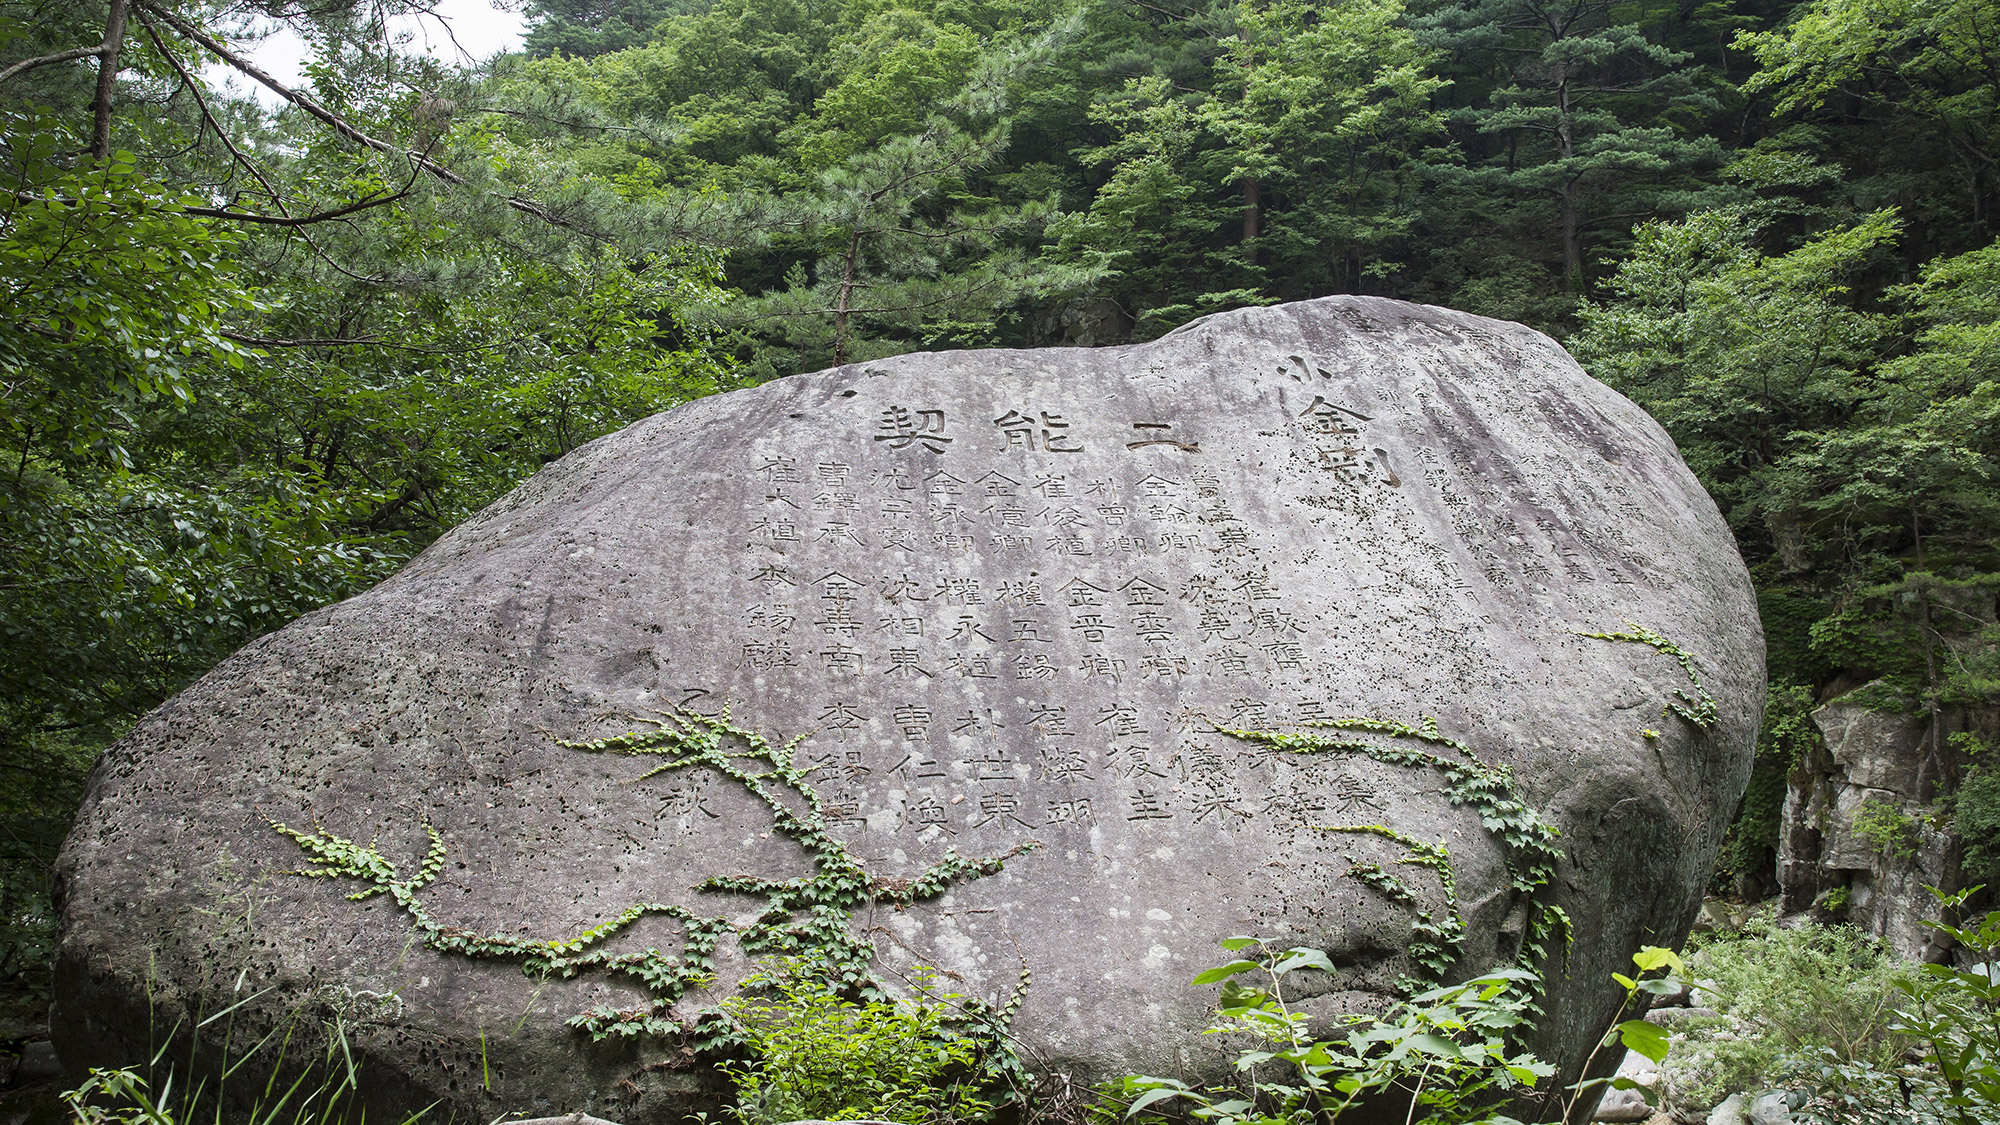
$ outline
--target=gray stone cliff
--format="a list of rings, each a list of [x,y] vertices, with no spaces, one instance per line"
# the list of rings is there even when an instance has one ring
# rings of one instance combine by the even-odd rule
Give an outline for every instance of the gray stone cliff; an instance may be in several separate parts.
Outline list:
[[[1942,920],[1940,905],[1928,888],[1955,891],[1968,882],[1959,870],[1963,847],[1953,825],[1936,817],[1938,796],[1967,764],[1949,740],[1963,732],[1991,743],[2000,739],[2000,716],[1986,708],[1945,707],[1936,714],[1869,707],[1869,691],[1833,699],[1812,713],[1826,746],[1795,767],[1788,780],[1778,848],[1779,909],[1789,915],[1817,908],[1822,917],[1836,917],[1879,939],[1897,957],[1922,961],[1947,960],[1953,949],[1926,924]]]

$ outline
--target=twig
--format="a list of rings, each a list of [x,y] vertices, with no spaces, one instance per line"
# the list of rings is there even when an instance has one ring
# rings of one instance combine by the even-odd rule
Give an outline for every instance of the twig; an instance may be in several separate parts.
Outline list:
[[[197,216],[285,227],[299,227],[345,217],[361,211],[393,203],[410,195],[410,186],[386,196],[375,195],[333,210],[305,216],[269,215],[231,210],[226,208],[184,207],[184,213]]]
[[[204,124],[215,133],[234,161],[244,168],[265,190],[280,212],[285,210],[282,196],[257,167],[237,146],[213,114],[204,95],[202,86],[167,46],[142,9],[137,13],[142,27],[157,50],[181,79],[195,101]]]

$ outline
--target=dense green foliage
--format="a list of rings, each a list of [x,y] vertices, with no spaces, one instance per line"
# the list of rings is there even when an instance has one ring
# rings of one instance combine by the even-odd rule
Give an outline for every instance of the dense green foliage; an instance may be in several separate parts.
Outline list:
[[[1722,507],[1754,572],[1771,642],[1772,707],[1727,869],[1753,878],[1769,867],[1780,779],[1814,739],[1806,713],[1819,698],[1873,681],[1871,701],[1939,717],[2000,691],[2000,257],[1991,219],[2000,181],[2000,10],[1997,0],[1167,0],[533,0],[524,52],[463,71],[401,52],[383,20],[418,4],[0,0],[0,680],[2,975],[31,973],[46,935],[48,866],[93,756],[141,714],[249,638],[369,585],[540,465],[629,420],[700,394],[833,363],[919,348],[1148,338],[1211,309],[1341,292],[1383,293],[1525,320],[1564,339],[1591,370],[1657,415]],[[243,55],[247,11],[304,31],[315,51],[303,89],[256,77]],[[1996,824],[1995,765],[1940,746],[1938,815]],[[275,112],[216,86],[213,67],[262,84]]]
[[[1133,1075],[1105,1083],[1104,1096],[1125,1121],[1163,1122],[1192,1120],[1220,1125],[1335,1125],[1342,1116],[1431,1122],[1435,1125],[1520,1125],[1510,1113],[1530,1109],[1538,1120],[1575,1120],[1609,1088],[1634,1088],[1629,1078],[1593,1077],[1557,1088],[1554,1067],[1518,1047],[1531,1028],[1541,981],[1532,971],[1518,967],[1496,969],[1470,981],[1417,991],[1378,1014],[1355,1013],[1316,1021],[1294,1008],[1303,985],[1316,975],[1340,972],[1322,949],[1279,947],[1264,939],[1244,936],[1221,942],[1234,959],[1196,975],[1193,986],[1220,985],[1215,1019],[1205,1034],[1220,1036],[1235,1051],[1230,1081],[1196,1086],[1177,1078]],[[1658,1062],[1669,1046],[1663,1031],[1642,1019],[1619,1019],[1682,987],[1686,964],[1671,950],[1644,946],[1632,956],[1634,975],[1611,974],[1624,999],[1583,1069],[1607,1049],[1637,1051]]]
[[[958,996],[932,994],[935,976],[916,980],[915,996],[855,1001],[820,974],[781,963],[745,981],[766,990],[726,1001],[723,1007],[740,1030],[747,1057],[724,1066],[737,1094],[731,1111],[743,1125],[770,1125],[801,1120],[870,1120],[923,1125],[946,1125],[989,1118],[995,1106],[980,1091],[999,1069],[988,1064],[992,1036],[965,1035],[959,1027]]]
[[[1729,1092],[1777,1089],[1792,1094],[1793,1120],[1818,1125],[1973,1125],[1991,1120],[2000,1103],[2000,1022],[2000,910],[1961,925],[1929,924],[1967,953],[1970,965],[1918,965],[1894,961],[1872,940],[1848,927],[1811,924],[1783,929],[1762,918],[1744,932],[1709,941],[1689,960],[1703,981],[1699,999],[1723,1013],[1675,1021],[1674,1045],[1665,1060],[1666,1101],[1678,1108],[1707,1107]],[[1960,912],[1977,888],[1939,896],[1948,915]]]
[[[1891,1029],[1900,986],[1911,981],[1911,967],[1897,964],[1868,939],[1849,928],[1806,924],[1786,930],[1760,920],[1744,933],[1707,944],[1693,959],[1696,972],[1715,985],[1703,998],[1731,1019],[1699,1022],[1687,1031],[1687,1045],[1668,1062],[1667,1075],[1682,1102],[1710,1105],[1732,1091],[1755,1088],[1782,1071],[1788,1060],[1821,1054],[1837,1062],[1890,1070],[1900,1062],[1909,1042]]]
[[[1978,1125],[2000,1115],[2000,911],[1991,911],[1960,926],[1930,922],[1931,927],[1968,954],[1969,964],[1930,964],[1922,966],[1914,981],[1903,988],[1905,1002],[1897,1010],[1893,1029],[1916,1040],[1925,1060],[1945,1088],[1941,1101],[1954,1125]],[[1933,890],[1948,915],[1956,915],[1980,888],[1975,886],[1948,894]]]

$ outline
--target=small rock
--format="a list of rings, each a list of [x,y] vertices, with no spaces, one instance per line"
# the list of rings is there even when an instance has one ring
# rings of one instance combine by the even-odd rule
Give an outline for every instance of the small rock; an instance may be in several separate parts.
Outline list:
[[[1692,928],[1692,932],[1697,933],[1735,932],[1741,929],[1741,923],[1735,911],[1726,903],[1711,898],[1704,900],[1699,914]]]
[[[1740,1093],[1733,1093],[1720,1104],[1713,1108],[1706,1119],[1706,1125],[1750,1125],[1745,1113],[1744,1100]]]
[[[1633,1122],[1649,1120],[1654,1110],[1646,1102],[1640,1091],[1631,1089],[1613,1089],[1606,1092],[1600,1101],[1592,1120],[1604,1122]]]
[[[15,1071],[15,1077],[18,1082],[27,1083],[60,1077],[62,1072],[60,1063],[52,1043],[46,1039],[27,1043],[23,1046],[20,1060]]]
[[[1790,1106],[1785,1092],[1777,1091],[1759,1095],[1751,1104],[1748,1114],[1751,1125],[1791,1125]]]
[[[1656,1086],[1662,1078],[1660,1065],[1641,1053],[1634,1051],[1627,1051],[1616,1073],[1617,1077],[1626,1078],[1642,1086]]]
[[[1594,1114],[1594,1120],[1612,1122],[1645,1121],[1651,1118],[1655,1111],[1647,1102],[1643,1091],[1634,1089],[1611,1089],[1607,1087]],[[1638,1085],[1657,1089],[1662,1077],[1659,1065],[1637,1051],[1627,1051],[1616,1073],[1616,1077],[1630,1080]]]
[[[1722,995],[1720,986],[1716,981],[1706,978],[1699,978],[1693,982],[1690,990],[1689,1003],[1690,1007],[1705,1007],[1712,1008],[1726,1006],[1726,998]]]
[[[1668,1029],[1677,1029],[1689,1023],[1702,1020],[1714,1020],[1723,1018],[1722,1013],[1713,1008],[1690,1006],[1651,1010],[1644,1017],[1647,1021]]]

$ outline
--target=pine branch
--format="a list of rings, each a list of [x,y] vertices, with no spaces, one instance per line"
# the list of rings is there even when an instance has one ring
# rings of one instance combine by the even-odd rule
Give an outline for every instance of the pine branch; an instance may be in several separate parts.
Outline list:
[[[57,64],[94,56],[102,56],[108,49],[108,42],[89,47],[76,48],[23,60],[9,66],[4,71],[0,71],[0,82],[4,82],[26,71],[44,66]]]
[[[202,86],[166,44],[144,12],[140,11],[138,15],[143,29],[159,54],[175,72],[195,101],[203,124],[215,133],[235,162],[245,169],[265,190],[282,213],[284,206],[282,197],[257,166],[238,147],[214,115],[204,95]]]
[[[346,139],[375,151],[409,160],[413,166],[441,181],[454,186],[469,186],[466,178],[423,152],[392,144],[368,134],[302,92],[292,89],[187,20],[147,0],[138,0],[138,5],[243,74],[248,76]],[[574,230],[603,242],[602,235],[578,228],[573,222],[535,201],[518,195],[507,195],[499,197],[508,207],[558,227]]]

